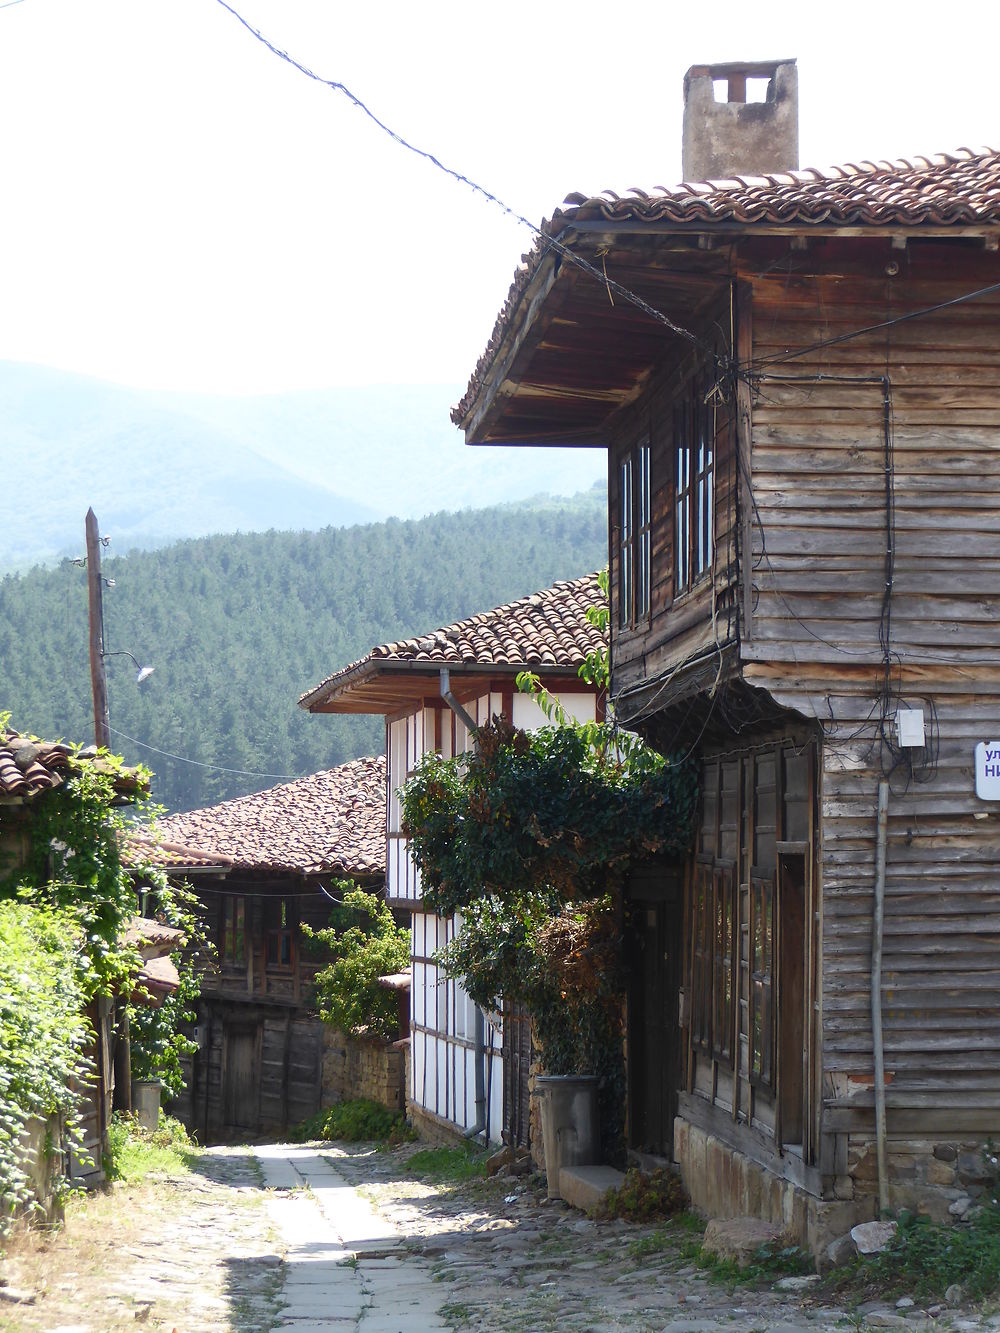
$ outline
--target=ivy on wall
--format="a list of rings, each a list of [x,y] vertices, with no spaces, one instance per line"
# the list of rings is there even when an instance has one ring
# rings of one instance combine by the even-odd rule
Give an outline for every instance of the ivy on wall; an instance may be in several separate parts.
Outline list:
[[[625,985],[618,903],[631,866],[651,856],[685,857],[691,845],[698,799],[698,769],[689,762],[672,762],[608,724],[558,725],[527,733],[496,717],[478,730],[476,751],[448,760],[425,755],[403,790],[403,829],[421,875],[425,906],[442,915],[461,914],[462,931],[442,955],[447,972],[460,978],[475,1003],[495,1009],[502,998],[528,1005],[546,1069],[551,1073],[595,1073],[599,1075],[603,1149],[611,1161],[621,1155],[624,1106],[622,1007]]]

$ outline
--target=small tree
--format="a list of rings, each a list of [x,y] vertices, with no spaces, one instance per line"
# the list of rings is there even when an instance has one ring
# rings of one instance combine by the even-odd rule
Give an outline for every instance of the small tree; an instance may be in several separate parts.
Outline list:
[[[316,930],[303,923],[302,934],[327,948],[331,960],[315,977],[317,1004],[323,1020],[349,1036],[390,1039],[398,1034],[398,1014],[395,994],[378,984],[379,977],[405,970],[410,964],[410,935],[408,930],[397,926],[388,907],[379,897],[363,890],[348,880],[335,884],[342,894],[342,906],[332,910],[330,927]]]

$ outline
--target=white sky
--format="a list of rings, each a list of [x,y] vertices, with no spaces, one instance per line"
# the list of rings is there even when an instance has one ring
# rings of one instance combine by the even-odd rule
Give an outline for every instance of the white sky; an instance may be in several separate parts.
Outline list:
[[[363,383],[464,383],[484,346],[530,232],[384,137],[343,97],[311,82],[269,53],[214,0],[21,0],[0,10],[0,359],[32,361],[141,387],[239,393]],[[915,4],[651,3],[385,3],[332,0],[235,0],[248,20],[322,76],[343,82],[398,131],[480,182],[535,221],[550,213],[569,191],[673,184],[680,176],[681,86],[688,65],[708,61],[798,57],[803,166],[1000,143],[1000,95],[988,70],[1000,30],[1000,5],[979,0],[955,8]]]

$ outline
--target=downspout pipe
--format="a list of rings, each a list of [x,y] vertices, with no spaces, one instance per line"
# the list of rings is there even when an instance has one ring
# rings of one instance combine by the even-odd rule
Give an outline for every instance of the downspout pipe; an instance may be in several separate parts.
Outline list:
[[[882,1019],[882,960],[887,849],[887,825],[889,794],[889,781],[882,779],[878,787],[876,862],[872,928],[872,948],[870,989],[874,1062],[874,1091],[877,1167],[880,1211],[884,1214],[890,1207],[887,1163],[886,1128],[885,1070]]]
[[[475,1123],[466,1133],[467,1138],[475,1138],[487,1128],[487,1103],[485,1085],[485,1017],[478,1004],[475,1008],[474,1033],[474,1076],[475,1098]],[[448,667],[440,667],[440,696],[456,716],[461,720],[468,730],[475,747],[478,725],[469,713],[455,697],[450,687],[450,673]]]

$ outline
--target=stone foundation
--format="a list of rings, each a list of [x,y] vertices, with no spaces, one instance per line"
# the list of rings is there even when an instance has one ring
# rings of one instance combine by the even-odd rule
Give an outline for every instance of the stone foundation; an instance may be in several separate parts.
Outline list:
[[[939,1223],[953,1221],[976,1203],[986,1191],[990,1178],[983,1155],[983,1142],[976,1140],[898,1140],[890,1137],[887,1142],[890,1208],[894,1213],[905,1209]],[[847,1181],[842,1183],[839,1177],[835,1185],[851,1187],[855,1199],[876,1199],[878,1194],[877,1151],[874,1139],[851,1135],[847,1150]]]
[[[719,1139],[677,1117],[674,1122],[674,1155],[694,1208],[709,1218],[757,1217],[780,1227],[791,1243],[798,1244],[818,1257],[825,1253],[827,1245],[859,1222],[875,1217],[875,1200],[870,1198],[825,1201],[773,1173]]]
[[[452,1122],[438,1116],[411,1102],[409,1107],[408,1118],[421,1140],[436,1146],[454,1146],[469,1141],[464,1131]]]
[[[354,1039],[330,1027],[324,1027],[323,1039],[321,1104],[324,1108],[341,1102],[364,1098],[380,1103],[392,1110],[406,1111],[405,1053],[389,1041]]]

